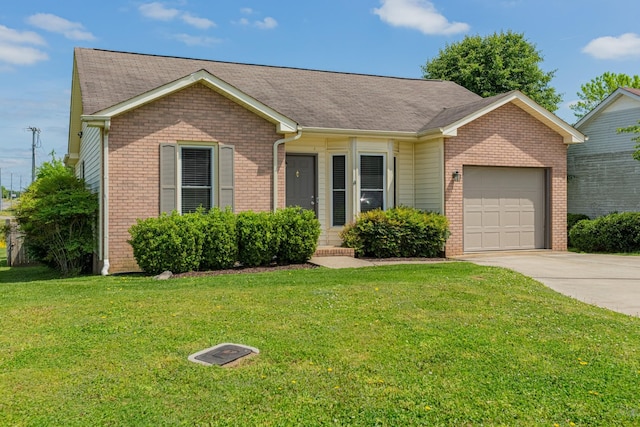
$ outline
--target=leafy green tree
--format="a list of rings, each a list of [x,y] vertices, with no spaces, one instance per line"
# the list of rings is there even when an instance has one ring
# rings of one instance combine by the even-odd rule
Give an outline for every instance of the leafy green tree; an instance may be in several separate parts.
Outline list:
[[[424,78],[450,80],[483,97],[487,97],[518,89],[550,111],[556,111],[562,98],[550,84],[556,71],[544,72],[540,67],[543,57],[533,44],[527,41],[522,33],[508,31],[492,34],[486,37],[476,36],[467,36],[460,42],[448,44],[440,51],[438,56],[428,60],[422,68]]]
[[[74,275],[90,269],[94,243],[93,232],[98,209],[97,196],[86,189],[83,181],[77,179],[70,169],[66,168],[61,160],[52,157],[52,162],[46,162],[39,168],[36,179],[23,194],[15,210],[15,216],[21,230],[25,235],[25,243],[30,254],[37,260],[60,271],[64,275]]]
[[[640,121],[638,121],[638,124],[630,126],[625,128],[621,128],[617,129],[617,133],[633,133],[638,135],[630,139],[638,144],[635,145],[635,151],[632,155],[634,159],[640,161]]]
[[[577,95],[581,100],[570,106],[577,118],[580,119],[592,110],[614,91],[620,87],[640,88],[640,76],[636,75],[632,76],[622,73],[617,74],[610,72],[606,72],[601,75],[582,85]]]

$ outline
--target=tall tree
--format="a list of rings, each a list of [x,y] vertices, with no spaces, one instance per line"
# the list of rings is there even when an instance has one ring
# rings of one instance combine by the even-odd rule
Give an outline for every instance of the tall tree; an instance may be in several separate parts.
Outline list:
[[[544,72],[540,67],[543,57],[533,44],[526,40],[523,33],[509,31],[492,34],[486,37],[476,36],[467,36],[460,42],[449,44],[439,51],[439,55],[428,60],[422,68],[424,79],[441,79],[453,81],[481,96],[487,97],[514,90],[519,90],[550,111],[556,111],[562,98],[550,84],[556,71]]]
[[[605,72],[601,75],[582,85],[577,95],[581,100],[570,106],[577,118],[580,119],[590,112],[608,96],[613,92],[620,87],[640,88],[640,76],[636,75],[632,76],[622,73]]]

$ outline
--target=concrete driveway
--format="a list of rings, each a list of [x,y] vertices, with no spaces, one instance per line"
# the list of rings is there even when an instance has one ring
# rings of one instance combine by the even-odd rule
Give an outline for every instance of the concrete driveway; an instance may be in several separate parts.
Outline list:
[[[580,254],[568,252],[536,251],[472,254],[455,258],[472,262],[480,265],[505,267],[531,277],[556,291],[584,302],[633,316],[640,316],[640,256],[631,256]]]

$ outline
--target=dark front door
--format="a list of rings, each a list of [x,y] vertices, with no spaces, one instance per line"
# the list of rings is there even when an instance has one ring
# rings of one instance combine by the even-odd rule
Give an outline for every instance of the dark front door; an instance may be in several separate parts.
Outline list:
[[[305,209],[311,210],[317,213],[316,208],[316,157],[311,155],[286,154],[286,206],[299,206]]]

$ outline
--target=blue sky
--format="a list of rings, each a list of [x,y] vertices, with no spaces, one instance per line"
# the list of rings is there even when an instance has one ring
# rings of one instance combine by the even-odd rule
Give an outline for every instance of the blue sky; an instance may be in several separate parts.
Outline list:
[[[634,0],[399,0],[245,1],[178,0],[156,1],[134,0],[112,0],[107,2],[23,0],[4,1],[0,13],[0,164],[2,185],[8,188],[13,176],[13,189],[30,184],[32,133],[26,129],[34,126],[41,130],[36,151],[37,164],[47,159],[52,149],[59,158],[66,154],[73,47],[82,47],[248,63],[417,78],[421,77],[421,66],[447,44],[462,40],[465,35],[483,35],[509,30],[521,33],[541,51],[545,59],[541,66],[546,71],[557,70],[552,84],[565,98],[556,114],[571,124],[576,120],[567,105],[576,100],[580,86],[606,71],[640,75],[640,2]]]

